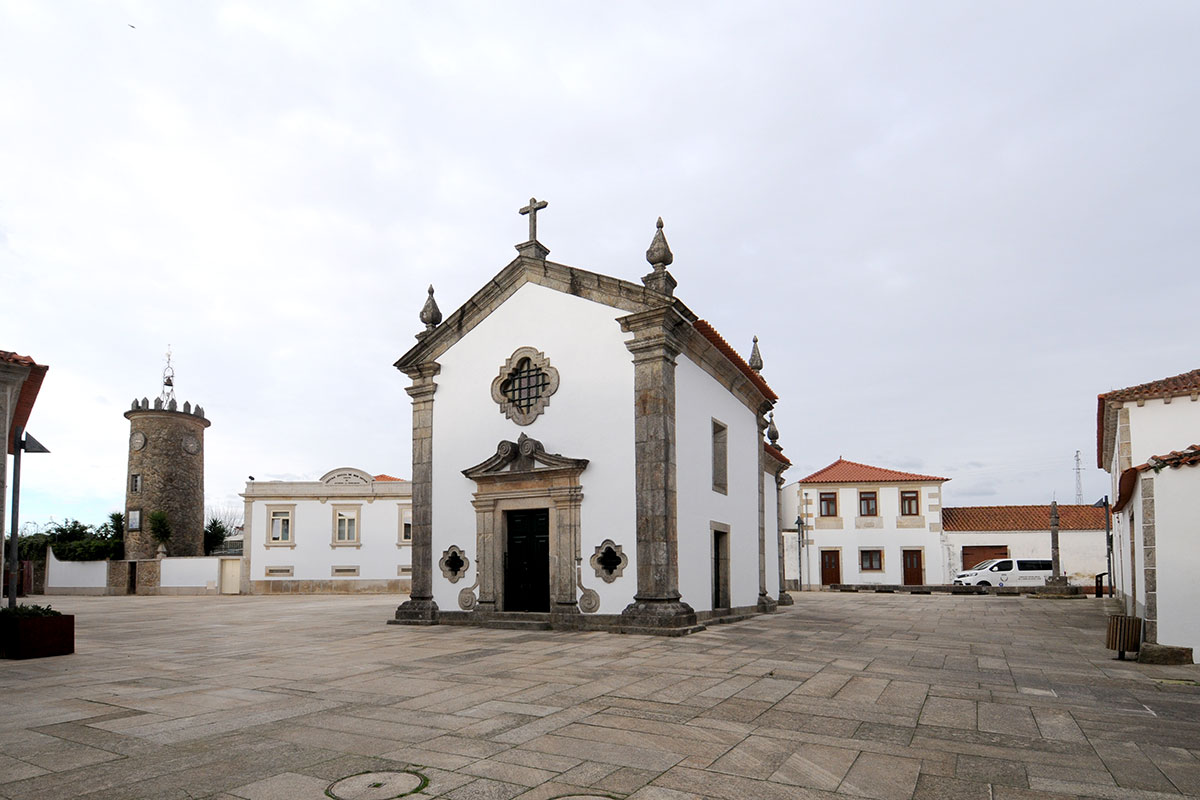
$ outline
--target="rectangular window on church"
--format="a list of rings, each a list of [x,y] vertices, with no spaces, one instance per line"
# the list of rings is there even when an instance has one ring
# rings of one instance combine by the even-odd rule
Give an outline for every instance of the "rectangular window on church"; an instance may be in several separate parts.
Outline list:
[[[901,505],[901,516],[919,516],[920,512],[919,491],[901,491],[900,495]]]
[[[333,527],[332,546],[360,546],[360,521],[359,517],[361,506],[357,505],[338,505],[333,507]]]
[[[821,492],[819,496],[820,508],[820,516],[825,517],[838,517],[838,511],[837,492]]]
[[[859,516],[866,517],[873,517],[878,515],[877,494],[875,491],[859,491],[859,497],[860,505]]]
[[[130,474],[130,493],[139,493],[142,485],[142,476],[139,474]]]
[[[728,482],[728,433],[727,426],[713,418],[712,423],[712,489],[723,494],[727,494]]]

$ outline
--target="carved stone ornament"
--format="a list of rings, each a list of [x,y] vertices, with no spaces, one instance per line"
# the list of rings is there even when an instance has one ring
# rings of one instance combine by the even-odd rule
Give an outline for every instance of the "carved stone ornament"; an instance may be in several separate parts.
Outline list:
[[[590,558],[589,563],[597,576],[607,583],[611,583],[622,576],[624,568],[628,565],[628,556],[622,552],[622,546],[614,543],[611,539],[607,539],[596,547],[594,553]]]
[[[543,412],[559,386],[559,374],[543,353],[532,347],[522,347],[517,349],[501,368],[491,387],[491,395],[507,418],[519,425],[529,425]]]
[[[461,589],[458,596],[458,604],[460,609],[464,611],[471,611],[477,606],[477,598],[474,592],[475,586]]]
[[[438,564],[443,576],[453,584],[465,576],[470,564],[469,558],[457,545],[451,545],[444,553]]]
[[[575,459],[556,454],[547,453],[541,442],[522,433],[517,442],[502,440],[497,446],[497,453],[481,463],[462,471],[467,478],[475,479],[512,473],[524,473],[551,470],[583,470],[589,463],[587,459]]]
[[[599,610],[600,606],[600,599],[598,593],[589,588],[584,588],[582,591],[578,601],[578,605],[581,612],[590,614]]]

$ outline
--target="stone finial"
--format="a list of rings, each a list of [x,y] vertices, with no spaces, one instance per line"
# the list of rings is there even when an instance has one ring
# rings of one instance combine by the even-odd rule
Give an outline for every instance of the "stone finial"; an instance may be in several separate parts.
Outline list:
[[[778,443],[779,435],[779,431],[774,421],[773,412],[769,413],[769,422],[767,430],[767,434],[770,441],[770,446],[778,451],[782,452],[783,448]]]
[[[752,349],[748,364],[756,373],[761,372],[764,366],[758,344],[758,337],[754,335]]]
[[[434,298],[434,288],[431,284],[428,289],[428,297],[419,315],[420,321],[426,325],[425,329],[427,333],[432,331],[442,320],[442,315]]]
[[[177,404],[176,400],[173,396],[168,403],[167,410],[172,411],[177,411]]]
[[[138,399],[134,398],[132,402],[130,410],[135,411],[139,410],[140,406]]]
[[[662,270],[673,263],[673,255],[665,238],[663,231],[664,224],[661,215],[657,221],[657,229],[650,246],[646,252],[646,258],[656,272]]]
[[[204,419],[204,412],[203,407],[197,404],[194,408],[193,414],[200,418]]]
[[[154,400],[154,410],[163,410],[163,401],[161,397],[159,397]]]
[[[642,282],[647,288],[668,296],[672,296],[677,283],[666,268],[673,262],[673,255],[667,243],[663,230],[663,221],[660,216],[657,221],[657,230],[646,253],[646,258],[653,268],[652,272],[642,278]]]
[[[191,414],[191,406],[190,401],[185,401],[182,410],[184,414]]]

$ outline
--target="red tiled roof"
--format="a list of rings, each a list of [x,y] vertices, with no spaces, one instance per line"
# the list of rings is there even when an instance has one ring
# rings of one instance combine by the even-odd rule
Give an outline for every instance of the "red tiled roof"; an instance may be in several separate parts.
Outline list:
[[[732,364],[740,370],[767,399],[773,402],[780,399],[761,376],[749,367],[747,363],[721,335],[706,320],[696,320],[693,324],[694,328],[719,350]]]
[[[1176,469],[1183,466],[1195,466],[1200,465],[1200,445],[1195,444],[1181,451],[1173,451],[1163,456],[1153,456],[1145,463],[1125,470],[1121,475],[1119,481],[1119,493],[1113,508],[1114,512],[1121,511],[1131,498],[1138,474],[1153,469],[1156,473],[1166,468]]]
[[[1179,375],[1117,390],[1098,395],[1097,420],[1097,466],[1102,469],[1107,469],[1104,459],[1105,430],[1107,417],[1107,403],[1112,402],[1124,402],[1182,396],[1200,397],[1200,368]]]
[[[31,357],[19,355],[13,352],[0,350],[0,362],[21,366],[30,366],[30,372],[23,384],[15,406],[11,429],[5,433],[7,442],[7,454],[14,454],[16,429],[25,427],[47,370],[49,366],[37,364]]]
[[[1049,530],[1050,505],[1013,505],[1009,506],[949,507],[942,508],[942,524],[945,531],[1036,531]],[[1105,526],[1105,509],[1086,505],[1059,505],[1060,530],[1103,530]]]
[[[767,442],[763,442],[764,451],[770,456],[782,463],[791,466],[792,462],[779,450],[772,446]]]
[[[951,480],[947,478],[915,474],[871,466],[840,458],[826,467],[800,480],[799,483],[854,483],[865,482],[870,483],[893,482],[942,482]]]
[[[400,478],[396,477],[386,474],[381,474],[373,476],[375,481],[388,482],[405,482],[405,479]]]

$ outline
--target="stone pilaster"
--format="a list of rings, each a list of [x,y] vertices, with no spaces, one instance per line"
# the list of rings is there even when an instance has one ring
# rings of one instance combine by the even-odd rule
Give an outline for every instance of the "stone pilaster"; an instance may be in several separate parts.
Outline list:
[[[631,630],[642,628],[690,628],[697,624],[694,610],[682,601],[678,586],[678,565],[675,366],[682,345],[677,337],[679,329],[687,324],[671,306],[623,317],[620,321],[623,330],[635,335],[626,345],[634,355],[635,453],[637,587],[634,601],[622,613],[624,628]]]
[[[1153,474],[1144,474],[1140,481],[1144,592],[1145,596],[1145,641],[1158,644],[1157,633],[1157,610],[1156,533],[1154,479]]]
[[[412,469],[412,576],[410,598],[397,608],[394,622],[402,624],[436,624],[438,608],[432,593],[432,570],[433,560],[432,537],[432,453],[433,403],[437,385],[432,379],[440,372],[440,365],[433,361],[415,365],[405,370],[413,384],[406,390],[413,401]]]
[[[777,511],[776,530],[776,540],[778,552],[778,558],[777,562],[779,578],[779,590],[778,605],[791,605],[795,602],[785,589],[786,584],[785,571],[785,551],[782,533],[784,525],[783,514],[783,488],[785,481],[782,474],[784,468],[781,464],[774,473],[776,489],[776,507]],[[803,515],[803,507],[799,513]]]
[[[756,434],[755,447],[757,454],[757,471],[756,478],[758,501],[758,571],[759,589],[757,607],[760,612],[772,612],[777,608],[777,602],[768,595],[766,581],[766,553],[765,496],[764,476],[766,471],[764,445],[764,433],[769,425],[766,417],[760,412],[756,417]]]

